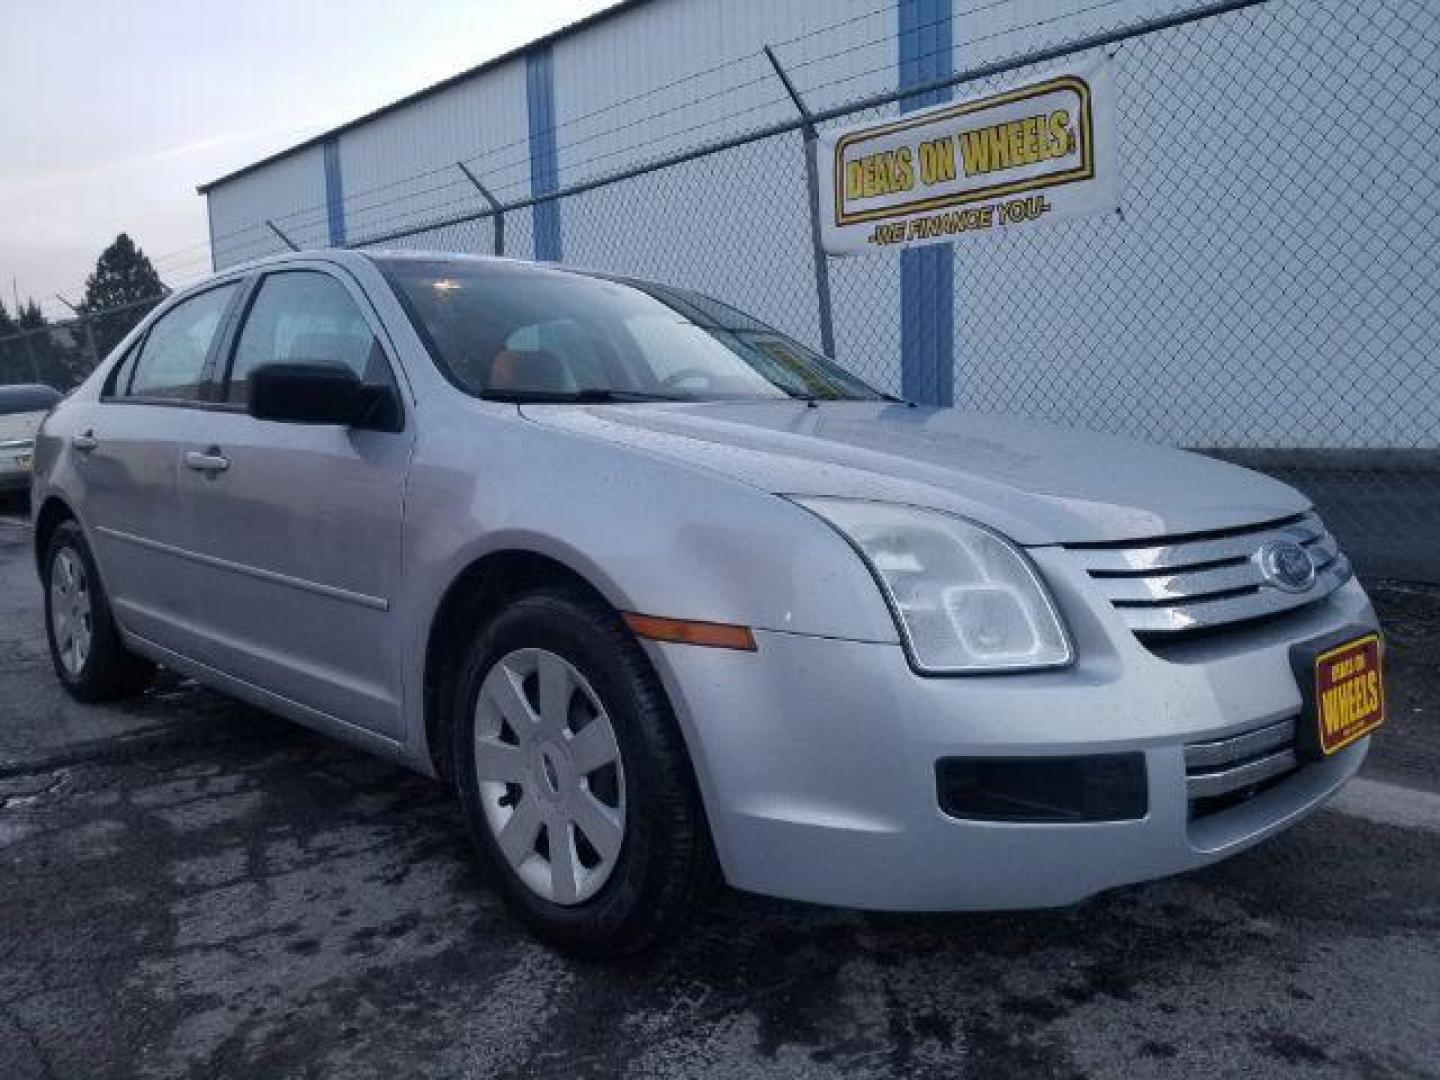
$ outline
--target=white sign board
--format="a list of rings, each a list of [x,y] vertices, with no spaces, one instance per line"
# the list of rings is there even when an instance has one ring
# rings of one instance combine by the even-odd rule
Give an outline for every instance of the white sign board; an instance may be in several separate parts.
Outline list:
[[[1113,70],[1108,56],[1082,66],[1048,74],[1007,90],[908,113],[896,119],[839,129],[823,134],[816,144],[823,248],[837,255],[951,241],[967,233],[1029,227],[1066,217],[1115,209],[1118,201],[1114,135]]]

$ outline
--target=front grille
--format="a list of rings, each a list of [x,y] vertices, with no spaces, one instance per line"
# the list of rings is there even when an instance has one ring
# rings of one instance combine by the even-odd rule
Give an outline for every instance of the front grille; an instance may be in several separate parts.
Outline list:
[[[1300,762],[1295,751],[1296,720],[1290,719],[1220,739],[1185,745],[1185,757],[1187,792],[1192,819],[1205,816],[1246,800],[1299,768]]]
[[[1133,543],[1080,544],[1069,548],[1106,599],[1139,637],[1171,637],[1269,617],[1308,605],[1331,594],[1353,576],[1351,566],[1317,516],[1309,513],[1257,526]],[[1286,592],[1266,581],[1255,555],[1267,542],[1289,540],[1304,546],[1316,567],[1315,581],[1302,592]]]

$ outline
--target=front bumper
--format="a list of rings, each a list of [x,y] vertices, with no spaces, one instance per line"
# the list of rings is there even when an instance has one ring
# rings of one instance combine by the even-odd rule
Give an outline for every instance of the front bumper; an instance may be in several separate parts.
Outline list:
[[[19,490],[27,490],[31,486],[34,446],[31,440],[17,440],[0,444],[0,492],[11,492]]]
[[[20,460],[9,458],[0,457],[0,491],[5,493],[28,490],[31,486],[33,475],[28,459]]]
[[[1014,909],[1065,905],[1111,887],[1195,869],[1250,846],[1302,819],[1354,774],[1364,759],[1368,739],[1278,780],[1248,799],[1198,817],[1191,814],[1184,748],[1296,717],[1302,702],[1289,662],[1289,646],[1344,626],[1374,626],[1374,613],[1356,582],[1280,622],[1233,632],[1157,656],[1087,595],[1086,585],[1059,554],[1034,553],[1075,635],[1079,662],[1068,670],[1018,675],[923,679],[912,672],[900,646],[757,631],[758,652],[746,653],[652,643],[648,645],[686,732],[725,878],[738,888],[805,901],[884,910]],[[1138,820],[1052,824],[959,820],[941,813],[936,788],[936,761],[950,756],[1059,756],[1143,753],[1148,809]]]

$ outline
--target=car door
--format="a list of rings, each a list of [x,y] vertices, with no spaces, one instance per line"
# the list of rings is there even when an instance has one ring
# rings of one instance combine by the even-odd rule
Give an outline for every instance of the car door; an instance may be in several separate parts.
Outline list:
[[[399,738],[403,642],[395,609],[402,578],[402,532],[405,484],[413,439],[413,418],[398,432],[258,420],[246,413],[249,373],[262,364],[292,362],[336,364],[348,367],[368,382],[397,385],[383,328],[360,288],[342,271],[320,264],[288,265],[261,276],[216,361],[216,402],[187,449],[191,456],[179,486],[194,508],[203,563],[200,595],[203,663],[346,724]]]
[[[183,651],[197,615],[193,551],[197,543],[190,509],[179,497],[177,481],[183,455],[202,429],[206,368],[239,295],[239,282],[232,279],[186,297],[167,309],[129,350],[109,376],[88,425],[73,441],[76,474],[82,485],[79,503],[81,518],[91,536],[109,597],[124,629],[167,648]]]

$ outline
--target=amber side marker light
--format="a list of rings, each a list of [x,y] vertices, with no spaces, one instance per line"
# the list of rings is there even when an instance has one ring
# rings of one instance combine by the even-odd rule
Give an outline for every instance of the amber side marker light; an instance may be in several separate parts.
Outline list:
[[[629,613],[623,613],[623,620],[637,636],[654,640],[745,651],[756,651],[757,646],[749,628],[744,626],[681,620]]]

